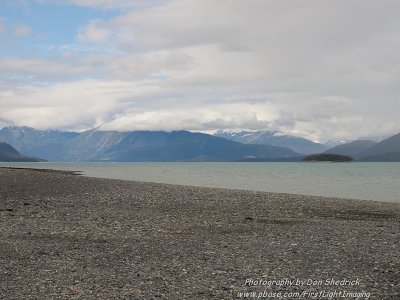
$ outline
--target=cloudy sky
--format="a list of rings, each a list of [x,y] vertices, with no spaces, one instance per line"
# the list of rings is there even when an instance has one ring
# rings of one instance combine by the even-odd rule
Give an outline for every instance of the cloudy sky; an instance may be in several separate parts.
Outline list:
[[[100,126],[105,130],[176,130],[180,129],[209,132],[220,129],[279,130],[321,141],[393,134],[400,132],[400,0],[121,0],[1,0],[0,5],[0,127],[11,125],[23,125],[43,129],[82,130]]]

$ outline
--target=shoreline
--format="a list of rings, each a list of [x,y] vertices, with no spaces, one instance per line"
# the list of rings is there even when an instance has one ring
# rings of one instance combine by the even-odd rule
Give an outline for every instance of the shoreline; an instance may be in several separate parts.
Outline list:
[[[19,167],[0,167],[0,169],[17,170],[23,170],[40,172],[53,173],[59,173],[63,174],[74,175],[83,176],[83,174],[80,174],[84,171],[77,171],[61,170],[53,169],[37,168]]]
[[[387,200],[379,200],[356,198],[335,196],[321,195],[316,195],[303,193],[285,192],[265,191],[252,189],[212,186],[201,185],[181,184],[163,182],[147,181],[131,179],[125,179],[105,177],[101,177],[84,174],[85,171],[75,170],[68,170],[45,168],[17,167],[5,166],[0,166],[0,170],[3,169],[8,169],[25,170],[52,173],[61,173],[79,176],[96,179],[116,181],[129,182],[141,184],[155,184],[168,185],[180,187],[206,188],[211,189],[229,190],[243,192],[249,192],[262,193],[283,195],[295,195],[312,198],[330,199],[331,200],[333,199],[349,201],[368,201],[383,203],[389,203],[400,204],[400,199],[399,201]]]
[[[240,292],[319,291],[345,290],[336,286],[249,286],[244,283],[248,278],[268,280],[301,279],[325,280],[330,278],[359,280],[359,285],[345,288],[349,291],[371,293],[371,299],[391,299],[400,293],[400,244],[400,203],[249,191],[106,179],[74,175],[61,171],[0,168],[0,235],[3,242],[0,246],[0,269],[4,271],[0,285],[0,294],[7,298],[44,299],[69,299],[73,297],[88,299],[221,299],[240,299]]]

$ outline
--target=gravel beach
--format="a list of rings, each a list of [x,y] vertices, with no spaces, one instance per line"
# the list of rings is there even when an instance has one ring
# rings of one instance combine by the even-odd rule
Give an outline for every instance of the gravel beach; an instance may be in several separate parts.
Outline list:
[[[0,173],[0,299],[400,299],[400,204],[296,195],[194,187],[90,178],[59,171],[1,168]]]

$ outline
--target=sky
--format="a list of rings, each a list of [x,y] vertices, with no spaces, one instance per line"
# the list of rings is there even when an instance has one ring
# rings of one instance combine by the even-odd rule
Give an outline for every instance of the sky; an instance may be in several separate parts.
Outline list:
[[[400,132],[400,0],[111,0],[1,0],[0,5],[0,126],[28,126],[40,129],[83,130],[98,127],[103,130],[184,130],[210,132],[220,129],[231,130],[277,130],[319,141],[352,139],[371,136],[386,136]]]

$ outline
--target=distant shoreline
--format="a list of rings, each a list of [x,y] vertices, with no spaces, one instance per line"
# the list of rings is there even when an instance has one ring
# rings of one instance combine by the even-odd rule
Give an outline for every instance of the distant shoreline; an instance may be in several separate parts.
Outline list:
[[[400,292],[398,259],[400,252],[397,242],[400,236],[400,204],[358,200],[338,199],[295,195],[124,181],[76,176],[63,172],[0,168],[0,255],[0,268],[4,271],[0,285],[1,293],[5,298],[39,298],[43,299],[68,298],[100,299],[121,298],[146,299],[158,296],[162,299],[237,299],[242,292],[251,292],[344,290],[355,293],[370,292],[372,299],[390,298]],[[279,280],[284,278],[323,281],[333,278],[340,280],[359,280],[360,285],[343,288],[335,286],[282,287],[276,286],[251,286],[246,284],[246,279]]]
[[[0,165],[0,169],[19,170],[24,170],[40,172],[57,173],[67,174],[72,175],[81,175],[82,171],[74,171],[62,170],[50,169],[36,168],[18,167],[1,167]]]

